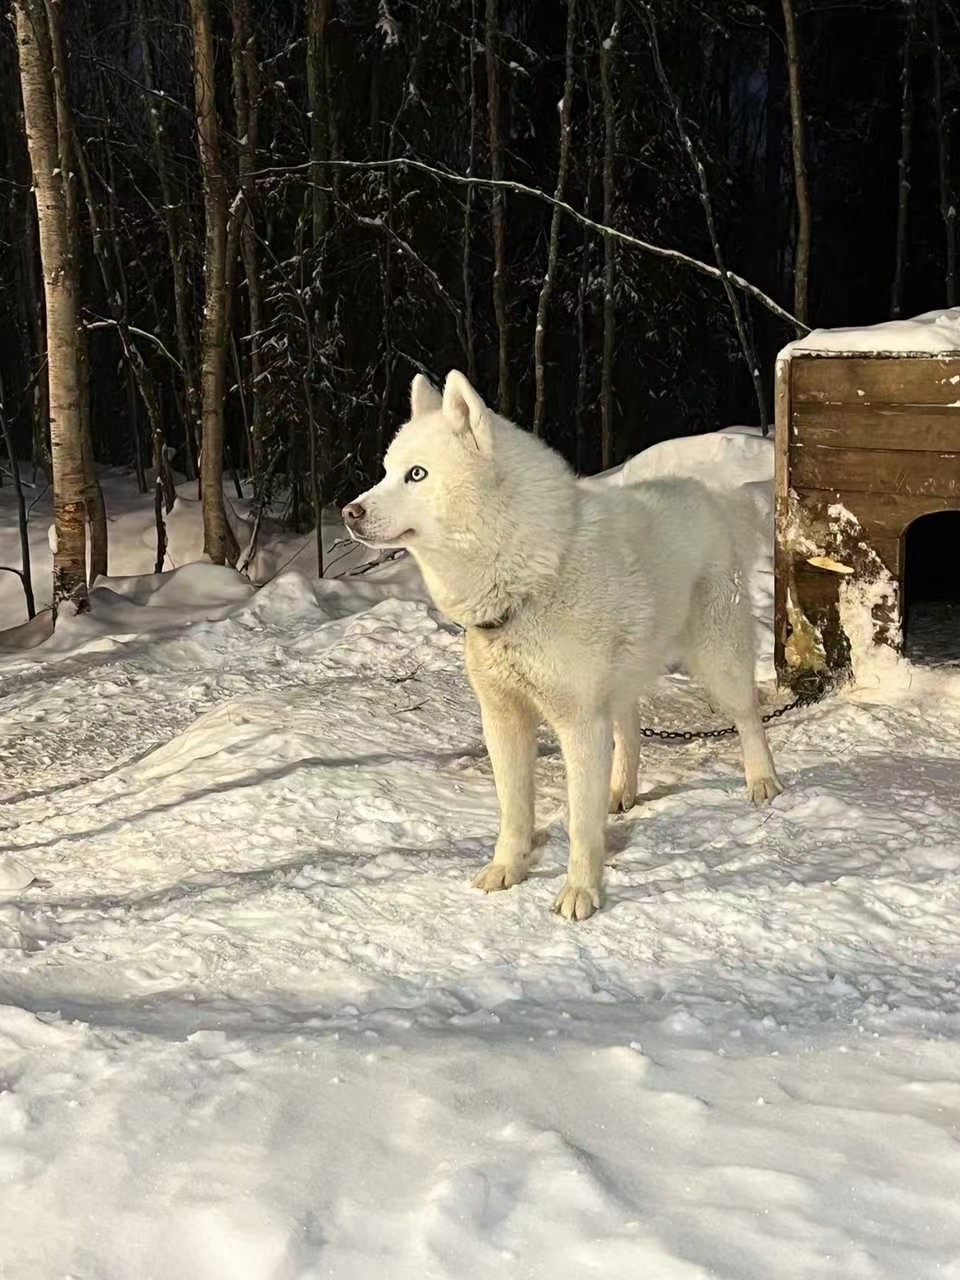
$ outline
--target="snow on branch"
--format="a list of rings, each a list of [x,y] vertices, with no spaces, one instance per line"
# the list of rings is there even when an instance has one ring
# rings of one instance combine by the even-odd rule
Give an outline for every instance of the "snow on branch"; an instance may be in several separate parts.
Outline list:
[[[147,339],[155,344],[171,363],[183,374],[183,369],[180,363],[157,336],[147,331],[130,324],[124,326],[127,332],[132,335]],[[103,319],[95,321],[85,322],[84,327],[87,331],[105,328],[119,328],[121,323],[114,319]]]
[[[250,176],[255,179],[282,178],[306,171],[317,165],[360,170],[411,169],[460,186],[498,189],[524,195],[559,209],[577,222],[601,235],[649,254],[684,265],[722,284],[725,278],[737,288],[753,298],[780,319],[806,333],[810,329],[759,288],[738,274],[728,269],[724,271],[679,250],[655,244],[595,220],[566,202],[540,189],[518,181],[465,175],[441,168],[410,157],[397,158],[366,161],[339,159],[306,162],[296,165],[261,168]]]

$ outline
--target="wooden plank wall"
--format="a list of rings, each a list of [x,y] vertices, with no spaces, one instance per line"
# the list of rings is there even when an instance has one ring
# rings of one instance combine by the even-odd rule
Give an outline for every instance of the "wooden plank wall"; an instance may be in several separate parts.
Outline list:
[[[858,518],[865,538],[897,582],[901,582],[903,536],[909,524],[920,516],[947,509],[960,509],[960,357],[898,356],[856,356],[808,353],[777,365],[777,472],[776,639],[778,674],[793,684],[796,673],[787,672],[783,656],[788,630],[785,614],[785,583],[792,580],[800,607],[824,633],[829,666],[842,667],[848,651],[839,628],[837,575],[810,567],[781,545],[789,492],[794,490],[804,511],[822,518],[830,505],[839,502]],[[900,617],[877,624],[899,635]]]

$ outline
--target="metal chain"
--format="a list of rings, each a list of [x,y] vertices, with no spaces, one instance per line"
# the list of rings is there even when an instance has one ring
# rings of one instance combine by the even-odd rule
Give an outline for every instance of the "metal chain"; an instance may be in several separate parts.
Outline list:
[[[722,738],[737,733],[735,725],[721,728],[698,730],[669,730],[641,727],[640,732],[641,736],[648,739],[652,738],[687,741]],[[800,707],[821,701],[829,691],[828,684],[821,687],[803,691],[792,701],[762,716],[762,722],[766,724]]]

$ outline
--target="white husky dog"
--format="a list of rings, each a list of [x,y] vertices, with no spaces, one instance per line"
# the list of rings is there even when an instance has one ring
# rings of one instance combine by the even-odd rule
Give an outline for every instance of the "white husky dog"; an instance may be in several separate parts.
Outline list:
[[[736,725],[740,735],[748,794],[759,804],[781,791],[756,702],[752,622],[745,579],[758,536],[758,514],[748,498],[721,495],[693,479],[671,477],[620,489],[577,479],[562,458],[539,440],[494,413],[460,372],[448,375],[442,395],[421,374],[412,379],[410,420],[400,428],[384,458],[385,478],[342,510],[352,537],[374,548],[407,548],[415,558],[438,608],[466,629],[466,665],[478,700],[501,808],[501,823],[493,859],[473,881],[483,891],[506,889],[525,879],[533,861],[536,724],[544,718],[557,732],[567,772],[570,846],[567,880],[553,907],[568,920],[583,920],[600,906],[606,813],[630,808],[636,800],[640,737],[636,701],[672,661],[680,660]]]

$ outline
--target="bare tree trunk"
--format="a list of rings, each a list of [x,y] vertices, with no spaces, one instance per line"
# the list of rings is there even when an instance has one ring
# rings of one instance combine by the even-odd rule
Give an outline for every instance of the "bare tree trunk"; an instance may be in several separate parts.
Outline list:
[[[390,240],[388,235],[383,237],[379,250],[381,293],[381,329],[383,376],[376,432],[376,452],[378,458],[382,456],[385,447],[392,391],[392,379],[394,358],[391,319],[393,308],[393,287]],[[389,232],[390,210],[388,205],[385,226]],[[386,183],[390,186],[389,176]]]
[[[46,310],[47,355],[56,546],[53,559],[53,606],[55,614],[68,601],[80,612],[88,608],[85,537],[86,473],[84,465],[78,359],[77,265],[71,258],[65,181],[60,162],[51,49],[44,0],[15,0],[14,8],[25,123],[36,197]]]
[[[777,293],[791,291],[793,283],[793,262],[788,263],[779,211],[784,187],[782,145],[787,118],[788,83],[784,42],[772,25],[768,25],[766,41],[766,85],[763,141],[758,140],[758,162],[761,148],[763,153],[762,168],[763,172],[762,195],[771,213],[763,222],[763,255],[772,266]]]
[[[551,215],[546,268],[540,291],[536,316],[534,344],[535,398],[532,433],[541,435],[544,412],[545,384],[544,354],[546,319],[555,280],[557,265],[561,208],[555,204]],[[571,108],[574,85],[574,51],[576,28],[576,0],[567,0],[567,13],[564,90],[560,105],[560,137],[558,171],[555,198],[559,203],[564,197],[569,164],[571,135]]]
[[[338,196],[339,180],[335,170],[332,178],[324,163],[336,155],[336,134],[332,95],[327,30],[331,13],[331,0],[305,0],[307,37],[306,70],[308,104],[311,115],[310,136],[311,225],[314,262],[310,289],[302,280],[298,296],[302,311],[307,349],[307,361],[302,381],[308,420],[308,458],[313,499],[319,576],[323,576],[321,443],[320,428],[314,406],[316,367],[316,344],[312,324],[316,317],[321,337],[325,337],[327,321],[325,290],[325,263],[326,243],[333,221],[332,208]],[[313,305],[304,308],[303,299],[309,294]],[[298,497],[300,487],[294,486],[294,499]],[[305,257],[300,253],[301,275]]]
[[[145,495],[149,489],[143,458],[138,405],[137,389],[132,370],[128,363],[126,371],[126,398],[129,432],[134,454],[134,467],[137,480],[138,492]]]
[[[586,442],[586,412],[589,360],[587,326],[587,306],[591,271],[592,239],[590,229],[584,226],[577,298],[577,326],[578,364],[575,409],[575,466],[578,473],[583,473],[585,466]],[[589,218],[593,189],[594,169],[592,164],[588,164],[583,202],[583,216]],[[585,115],[587,130],[585,142],[585,154],[593,156],[592,114],[589,101]],[[584,86],[589,100],[588,66],[584,66]]]
[[[50,440],[49,381],[46,368],[46,322],[44,307],[42,265],[38,276],[36,268],[40,258],[38,239],[38,219],[35,199],[31,196],[24,206],[23,246],[21,256],[25,288],[29,299],[28,308],[31,342],[36,365],[33,375],[32,456],[35,469],[39,467],[47,477],[51,477]],[[28,176],[25,186],[32,187],[32,176]]]
[[[267,413],[266,408],[267,384],[264,378],[265,366],[262,347],[264,332],[264,307],[255,221],[255,186],[251,176],[255,167],[258,141],[259,87],[259,69],[254,38],[250,28],[249,0],[233,0],[233,84],[238,140],[238,167],[239,187],[243,202],[240,231],[240,252],[247,284],[250,328],[250,432],[253,448],[252,467],[257,484],[266,464]]]
[[[311,186],[313,241],[315,247],[321,243],[329,227],[330,211],[330,200],[327,188],[328,176],[324,171],[323,162],[330,158],[330,123],[328,112],[326,35],[329,18],[329,0],[306,0],[307,51],[306,62],[307,95],[310,114],[310,167],[309,174]]]
[[[243,370],[235,337],[231,331],[229,342],[230,346],[230,356],[237,388],[245,434],[248,469],[256,482],[257,470],[255,466],[255,454],[250,417],[248,409]]]
[[[898,318],[902,313],[907,247],[907,231],[913,120],[912,66],[914,32],[917,14],[916,0],[908,0],[903,48],[903,57],[900,82],[901,88],[901,126],[900,153],[898,163],[898,203],[894,276],[891,289],[891,318]]]
[[[54,97],[60,167],[64,177],[69,258],[79,274],[79,228],[77,212],[77,169],[79,150],[67,90],[65,61],[62,32],[60,0],[44,0],[51,57],[51,75]],[[86,332],[82,328],[77,331],[77,359],[83,462],[85,473],[85,505],[90,537],[89,581],[91,585],[97,577],[107,573],[108,557],[106,513],[102,492],[95,471],[91,418],[89,364],[89,344]]]
[[[227,198],[220,154],[220,130],[215,101],[215,64],[209,0],[191,0],[194,44],[194,87],[205,210],[204,299],[201,350],[201,401],[202,437],[200,469],[204,527],[204,552],[215,564],[234,563],[240,551],[226,516],[223,491],[224,431],[224,404],[227,345],[226,325],[227,315]]]
[[[797,220],[796,241],[794,259],[794,314],[805,325],[809,325],[809,283],[812,219],[806,164],[805,129],[800,82],[800,65],[793,0],[781,0],[785,25],[791,120],[793,172]]]
[[[940,210],[944,228],[945,244],[945,289],[947,306],[954,307],[957,301],[957,262],[956,209],[950,193],[950,127],[944,116],[942,78],[942,54],[939,15],[939,0],[931,0],[932,35],[933,39],[934,111],[937,136]]]
[[[495,187],[492,198],[493,267],[493,300],[498,333],[498,411],[509,418],[513,411],[509,364],[509,323],[506,298],[506,285],[505,204],[503,190]],[[490,164],[491,176],[496,181],[503,181],[504,173],[500,110],[498,0],[486,0],[485,17],[485,49],[488,95],[488,117]]]
[[[45,443],[49,418],[46,408],[45,345],[43,327],[43,310],[37,274],[37,251],[36,204],[33,196],[29,159],[24,148],[17,147],[12,157],[11,174],[19,189],[12,191],[9,204],[10,224],[15,233],[15,242],[12,248],[12,288],[11,293],[20,341],[21,361],[27,376],[24,405],[28,396],[32,400],[31,423],[32,458],[36,467],[38,445],[41,440]]]
[[[615,301],[614,294],[617,256],[615,242],[607,235],[604,239],[604,278],[601,389],[601,468],[606,469],[614,464],[613,373],[615,349]],[[622,24],[623,0],[615,0],[613,21],[608,37],[602,41],[600,55],[600,71],[604,126],[604,144],[602,178],[603,200],[603,220],[606,226],[612,226],[615,197],[614,162],[616,143],[616,114],[612,83],[612,63]]]
[[[315,525],[315,540],[318,569],[318,579],[324,576],[324,556],[322,532],[322,492],[319,467],[317,431],[315,419],[312,410],[312,388],[307,387],[309,447],[309,459],[311,494]]]
[[[32,619],[36,613],[35,602],[32,584],[31,562],[28,531],[28,514],[18,462],[14,449],[13,438],[6,409],[5,394],[2,377],[0,373],[0,430],[11,466],[12,478],[18,513],[18,523],[21,557],[20,580],[25,597],[28,619]]]
[[[156,534],[156,550],[154,570],[155,575],[163,572],[167,548],[167,536],[164,515],[164,501],[163,488],[160,477],[160,470],[157,470],[154,488],[154,511]],[[159,462],[155,454],[154,461],[155,468]]]
[[[464,340],[467,364],[467,375],[472,384],[476,381],[476,359],[474,337],[472,272],[471,268],[472,250],[473,186],[468,184],[465,195],[462,241],[462,274],[464,305]],[[476,153],[477,119],[477,99],[476,53],[477,33],[476,0],[470,0],[470,17],[467,46],[467,56],[469,91],[468,126],[469,131],[467,177],[474,177]]]
[[[155,97],[152,54],[147,37],[142,0],[137,0],[137,27],[145,87],[148,92],[146,116],[152,143],[154,160],[160,185],[164,228],[172,272],[178,357],[183,374],[183,414],[186,442],[186,471],[191,478],[198,473],[199,461],[198,431],[200,416],[199,382],[194,357],[191,314],[192,308],[187,272],[186,238],[183,234],[181,207],[169,171],[160,101]]]
[[[14,274],[16,300],[24,364],[29,373],[27,392],[31,399],[31,457],[35,469],[39,464],[49,476],[48,413],[44,322],[41,275],[38,279],[37,217],[29,158],[24,150],[22,163],[18,163],[15,170],[15,178],[25,195],[11,223],[16,228],[19,222],[22,231],[17,238]]]
[[[102,490],[96,477],[91,428],[89,361],[89,344],[86,332],[81,326],[77,334],[82,453],[85,481],[85,507],[89,537],[88,581],[91,586],[99,576],[108,574],[108,553],[106,511]]]
[[[393,184],[392,171],[388,168],[380,178],[384,209],[380,219],[384,232],[378,252],[381,293],[381,332],[383,377],[375,440],[375,450],[377,461],[382,457],[385,446],[390,407],[394,355],[392,331],[393,303],[392,239],[393,233]],[[387,158],[392,159],[395,154],[398,122],[403,111],[408,88],[394,117],[388,135]],[[422,44],[419,40],[412,56],[407,86],[415,82]],[[315,442],[311,447],[311,468],[313,468],[316,451]]]

